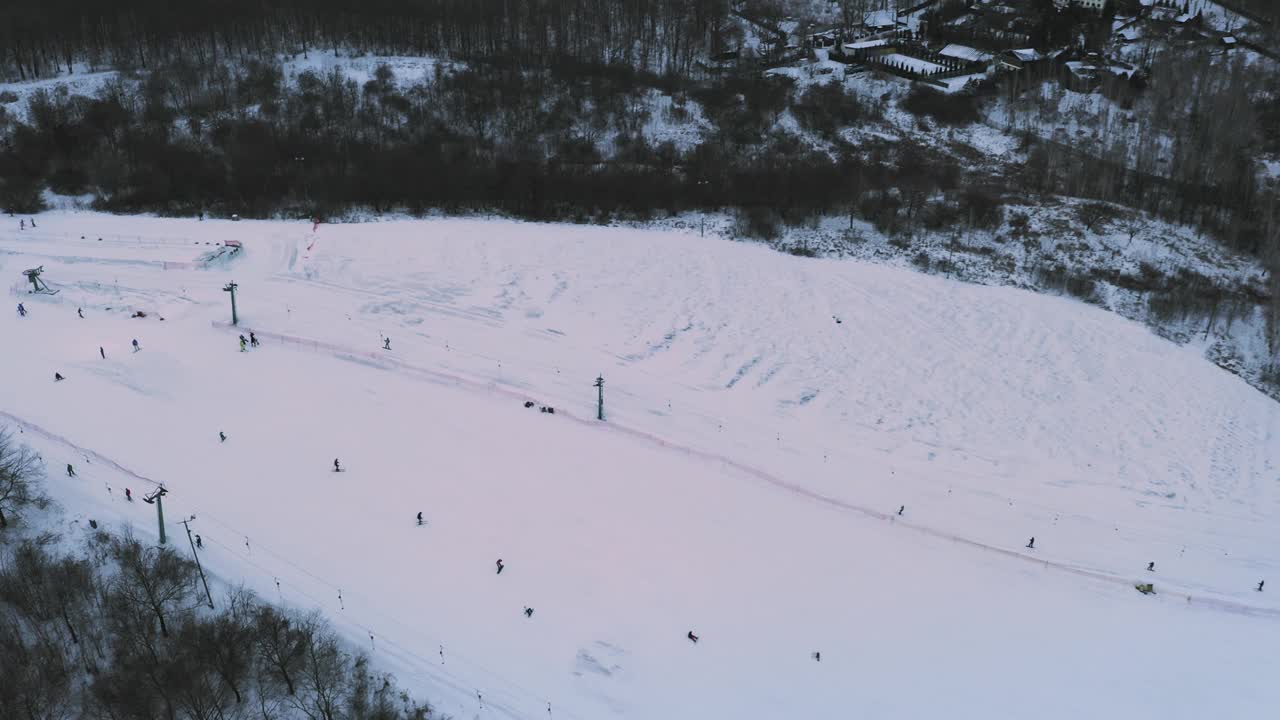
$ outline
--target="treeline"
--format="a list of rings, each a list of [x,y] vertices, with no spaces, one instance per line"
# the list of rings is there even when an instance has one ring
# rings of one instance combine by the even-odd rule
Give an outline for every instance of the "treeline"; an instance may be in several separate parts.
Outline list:
[[[180,4],[159,0],[7,0],[0,9],[0,78],[32,79],[51,75],[82,62],[93,68],[155,69],[174,60],[206,64],[227,60],[259,59],[336,48],[381,54],[446,55],[457,58],[504,57],[532,66],[559,56],[596,64],[624,63],[649,70],[688,75],[728,16],[728,0],[186,0]]]
[[[238,589],[219,599],[217,609],[208,608],[192,562],[167,547],[151,547],[130,536],[93,531],[80,552],[67,552],[58,538],[46,535],[19,540],[11,538],[13,527],[0,533],[0,717],[48,720],[150,718],[209,720],[308,718],[316,720],[424,720],[437,716],[428,707],[415,703],[386,675],[372,670],[365,655],[351,652],[317,615],[277,609]],[[9,436],[0,434],[0,503],[14,516],[39,499],[41,465],[30,451],[16,447]],[[26,499],[18,503],[2,493],[11,480],[25,486]]]
[[[532,219],[584,219],[708,207],[768,204],[784,215],[814,214],[842,202],[854,156],[833,157],[770,130],[792,99],[787,82],[751,76],[705,85],[677,81],[621,65],[589,67],[563,57],[543,71],[528,70],[515,63],[472,63],[406,86],[384,65],[362,86],[338,71],[286,78],[278,64],[250,61],[239,65],[174,63],[159,71],[111,81],[90,98],[37,92],[30,101],[26,122],[10,126],[0,150],[0,206],[20,213],[38,208],[43,187],[65,194],[91,193],[104,210],[190,213],[330,215],[351,207],[501,211]],[[803,96],[802,123],[824,133],[871,113],[838,89],[816,89]],[[647,123],[684,123],[695,109],[704,112],[716,127],[710,139],[693,148],[651,142],[644,131]],[[656,111],[653,100],[664,93],[672,98],[669,108]]]

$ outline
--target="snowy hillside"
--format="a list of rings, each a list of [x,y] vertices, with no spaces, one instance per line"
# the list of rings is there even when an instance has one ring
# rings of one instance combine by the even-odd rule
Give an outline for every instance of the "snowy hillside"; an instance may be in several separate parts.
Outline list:
[[[456,718],[1266,717],[1280,699],[1275,644],[1280,628],[1280,456],[1280,406],[1201,356],[1118,316],[1074,300],[962,283],[862,261],[803,259],[692,233],[459,220],[405,221],[351,225],[210,221],[45,213],[34,230],[0,230],[0,277],[29,314],[0,313],[0,419],[48,459],[52,488],[74,526],[91,518],[154,534],[154,508],[122,499],[164,481],[168,525],[194,514],[206,569],[287,604],[322,607],[338,627],[420,696]],[[20,270],[41,265],[57,296],[27,295]],[[240,256],[203,263],[227,239],[244,243]],[[606,423],[595,421],[596,376],[604,376]],[[229,281],[238,283],[239,331],[230,327]],[[241,354],[236,334],[253,330],[263,345]],[[1138,594],[1134,582],[1154,582],[1156,595]]]

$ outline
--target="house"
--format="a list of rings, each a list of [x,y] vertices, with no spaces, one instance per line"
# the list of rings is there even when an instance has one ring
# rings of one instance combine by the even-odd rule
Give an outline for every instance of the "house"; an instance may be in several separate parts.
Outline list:
[[[1033,66],[1044,60],[1044,55],[1033,49],[1016,49],[1003,51],[998,57],[997,62],[999,69],[1015,71],[1020,71]]]
[[[953,58],[967,62],[976,62],[989,63],[993,57],[994,54],[963,45],[953,43],[945,46],[937,53],[940,55]]]
[[[880,10],[869,13],[864,16],[864,26],[868,31],[877,32],[895,29],[898,25],[896,11],[892,10]]]
[[[1055,0],[1055,6],[1060,10],[1073,6],[1101,13],[1105,5],[1105,0]]]
[[[1238,46],[1238,41],[1234,36],[1228,35],[1221,38],[1221,44],[1229,50],[1234,48]]]

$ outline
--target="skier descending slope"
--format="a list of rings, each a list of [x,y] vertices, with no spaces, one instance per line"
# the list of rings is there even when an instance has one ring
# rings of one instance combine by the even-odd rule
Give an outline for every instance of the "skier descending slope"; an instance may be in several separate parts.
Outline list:
[[[496,574],[501,574],[505,566],[501,558],[496,561]]]
[[[339,459],[335,458],[333,463],[334,467],[334,472],[343,472],[339,462]]]
[[[699,641],[699,637],[694,634],[691,629],[687,634],[687,638],[693,643],[695,644]]]

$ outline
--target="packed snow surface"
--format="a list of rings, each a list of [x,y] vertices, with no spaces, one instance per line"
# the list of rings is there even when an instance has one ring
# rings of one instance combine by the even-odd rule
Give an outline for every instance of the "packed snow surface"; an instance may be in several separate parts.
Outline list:
[[[862,262],[798,258],[692,233],[470,220],[397,221],[349,225],[115,217],[88,213],[46,213],[35,230],[0,229],[0,271],[12,305],[0,317],[0,421],[42,453],[72,534],[92,518],[154,538],[154,507],[122,499],[164,481],[169,535],[188,553],[178,520],[194,515],[204,563],[224,583],[244,583],[271,600],[324,610],[339,629],[418,695],[457,718],[890,718],[1271,717],[1280,699],[1280,406],[1187,349],[1093,306],[1008,288],[975,286]],[[20,270],[41,265],[57,296],[28,295]],[[229,282],[236,282],[240,328],[230,328]],[[596,376],[604,376],[605,422],[596,421]],[[253,330],[263,345],[241,353],[236,335]],[[226,239],[244,243],[239,256],[218,256]],[[1136,582],[1154,582],[1155,596],[1135,592]]]

